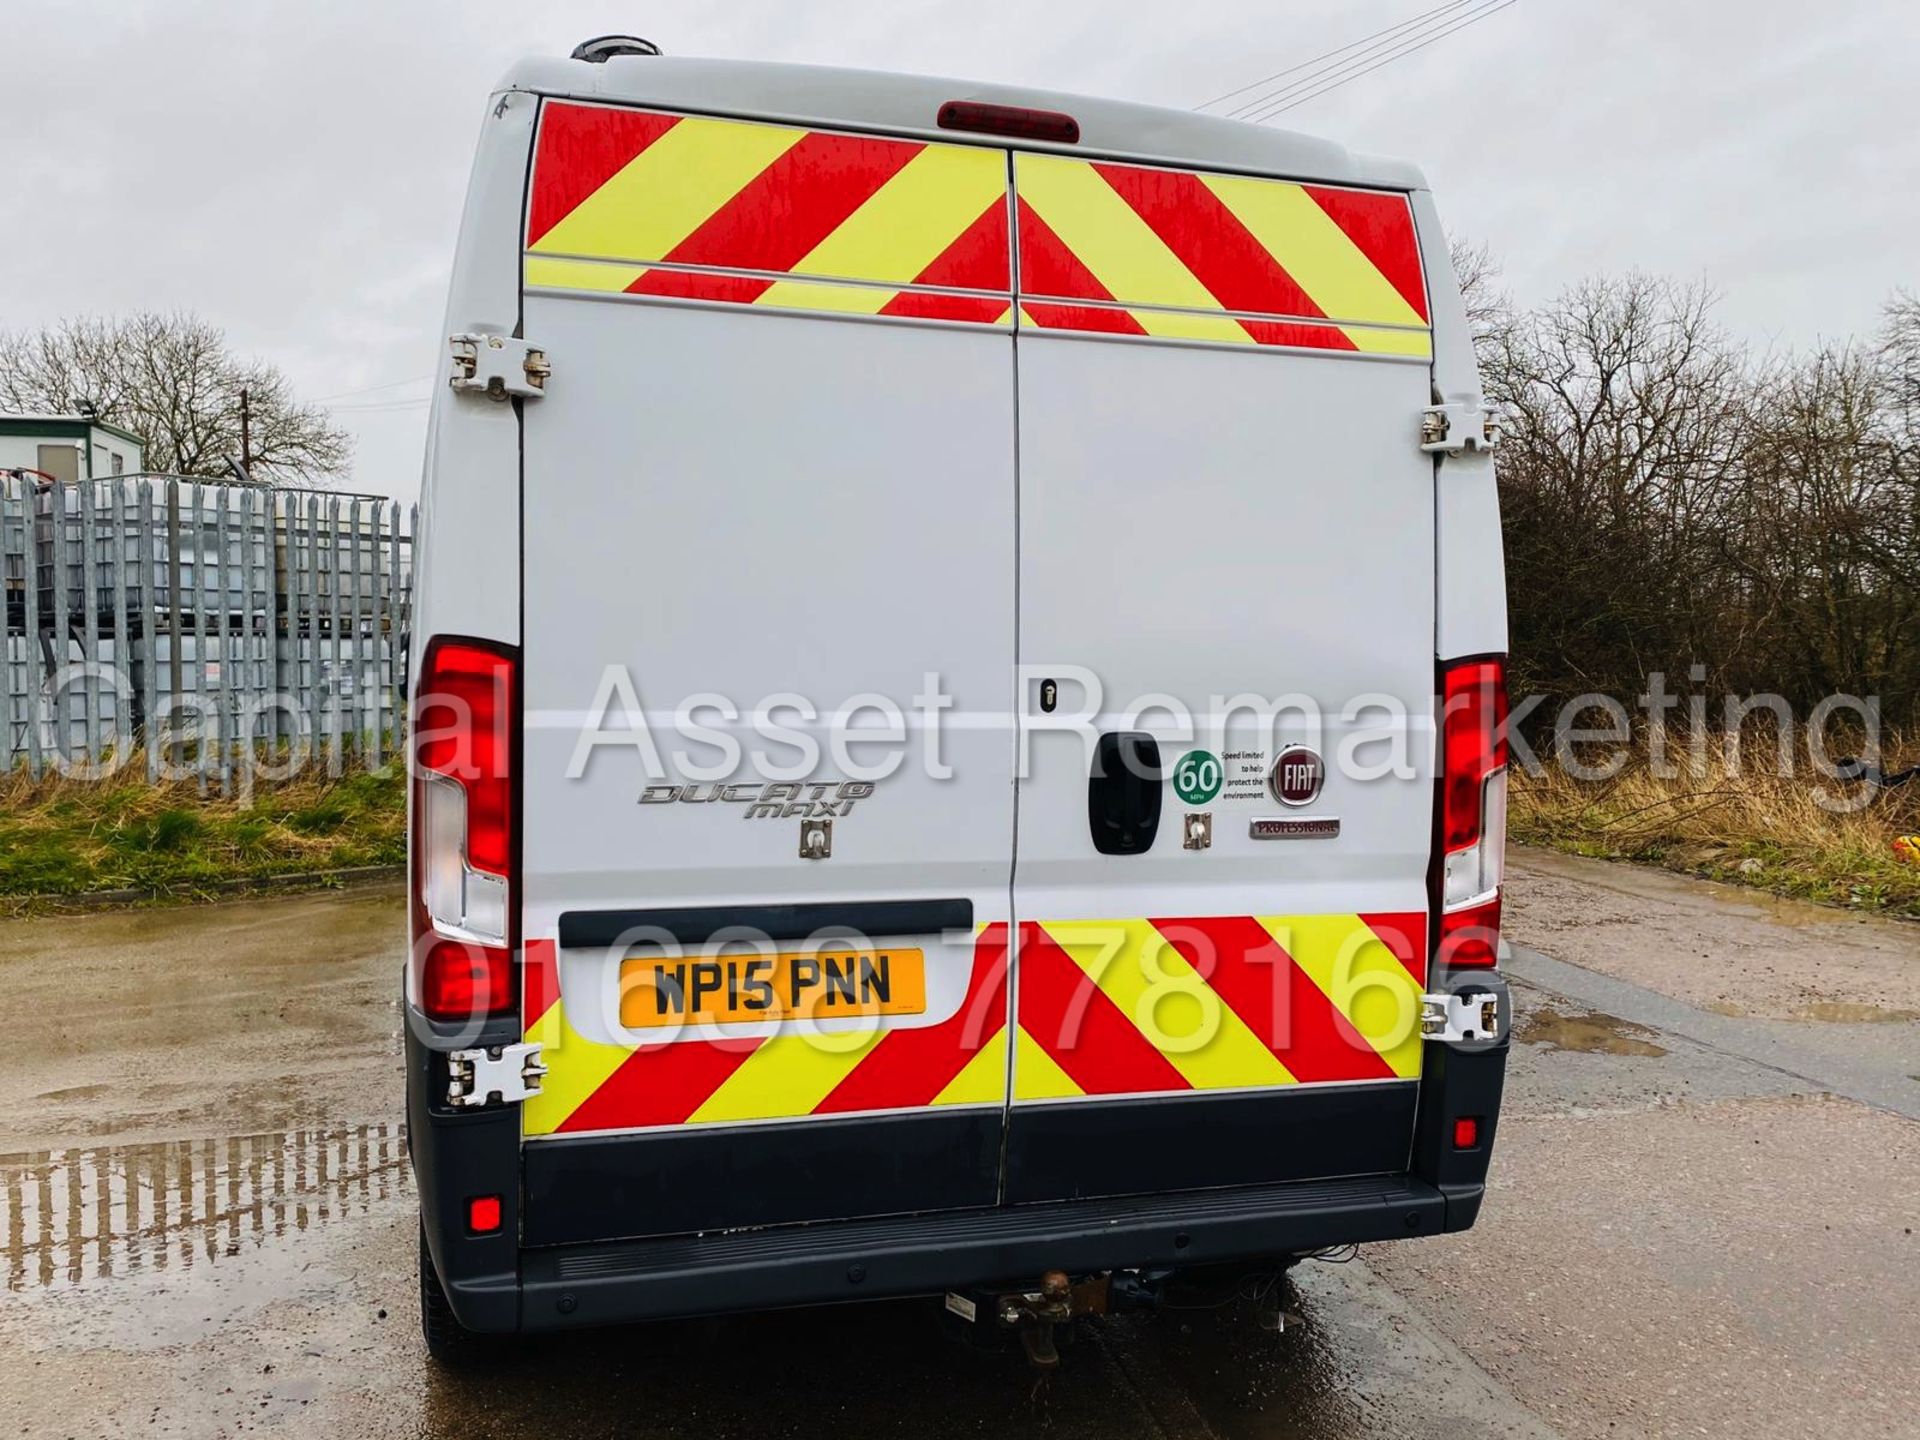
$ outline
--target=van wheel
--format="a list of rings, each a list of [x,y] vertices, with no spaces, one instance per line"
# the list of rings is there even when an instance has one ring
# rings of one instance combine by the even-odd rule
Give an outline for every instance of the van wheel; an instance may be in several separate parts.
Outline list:
[[[450,1369],[470,1369],[482,1362],[491,1352],[490,1337],[468,1329],[455,1316],[442,1284],[434,1268],[423,1228],[419,1237],[418,1268],[420,1309],[423,1337],[430,1356],[437,1363]]]

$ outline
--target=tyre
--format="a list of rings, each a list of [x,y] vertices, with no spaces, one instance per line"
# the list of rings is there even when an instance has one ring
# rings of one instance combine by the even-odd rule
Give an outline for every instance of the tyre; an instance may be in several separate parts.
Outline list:
[[[469,1330],[457,1319],[434,1267],[423,1228],[420,1233],[418,1267],[420,1310],[423,1337],[430,1356],[435,1362],[450,1369],[471,1369],[493,1352],[492,1337]]]

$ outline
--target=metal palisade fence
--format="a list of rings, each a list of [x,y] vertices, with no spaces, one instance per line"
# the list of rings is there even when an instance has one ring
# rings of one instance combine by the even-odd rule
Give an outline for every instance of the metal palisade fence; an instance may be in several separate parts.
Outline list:
[[[225,792],[261,773],[278,778],[317,763],[336,776],[352,765],[376,768],[397,752],[403,735],[415,509],[384,498],[264,487],[222,480],[140,475],[62,482],[29,474],[0,477],[0,568],[5,590],[5,655],[0,667],[0,767],[95,778],[142,768],[149,779],[194,777]]]

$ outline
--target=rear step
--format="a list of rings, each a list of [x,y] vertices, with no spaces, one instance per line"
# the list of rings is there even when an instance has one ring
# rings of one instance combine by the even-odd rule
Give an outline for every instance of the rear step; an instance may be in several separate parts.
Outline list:
[[[1179,1267],[1439,1232],[1446,1228],[1446,1199],[1432,1185],[1405,1175],[1372,1177],[793,1226],[732,1233],[534,1249],[523,1253],[523,1327],[533,1330],[938,1292],[1060,1270],[1081,1274],[1119,1267]]]

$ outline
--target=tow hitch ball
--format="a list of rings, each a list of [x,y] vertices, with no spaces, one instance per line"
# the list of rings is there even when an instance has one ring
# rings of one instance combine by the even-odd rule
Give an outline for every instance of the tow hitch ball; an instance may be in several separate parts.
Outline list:
[[[1060,1358],[1056,1343],[1056,1327],[1082,1315],[1106,1314],[1110,1304],[1110,1275],[1102,1274],[1074,1283],[1065,1272],[1055,1270],[1044,1273],[1038,1290],[1004,1294],[996,1297],[994,1312],[1001,1326],[1017,1329],[1029,1361],[1038,1370],[1049,1371],[1059,1366]]]

